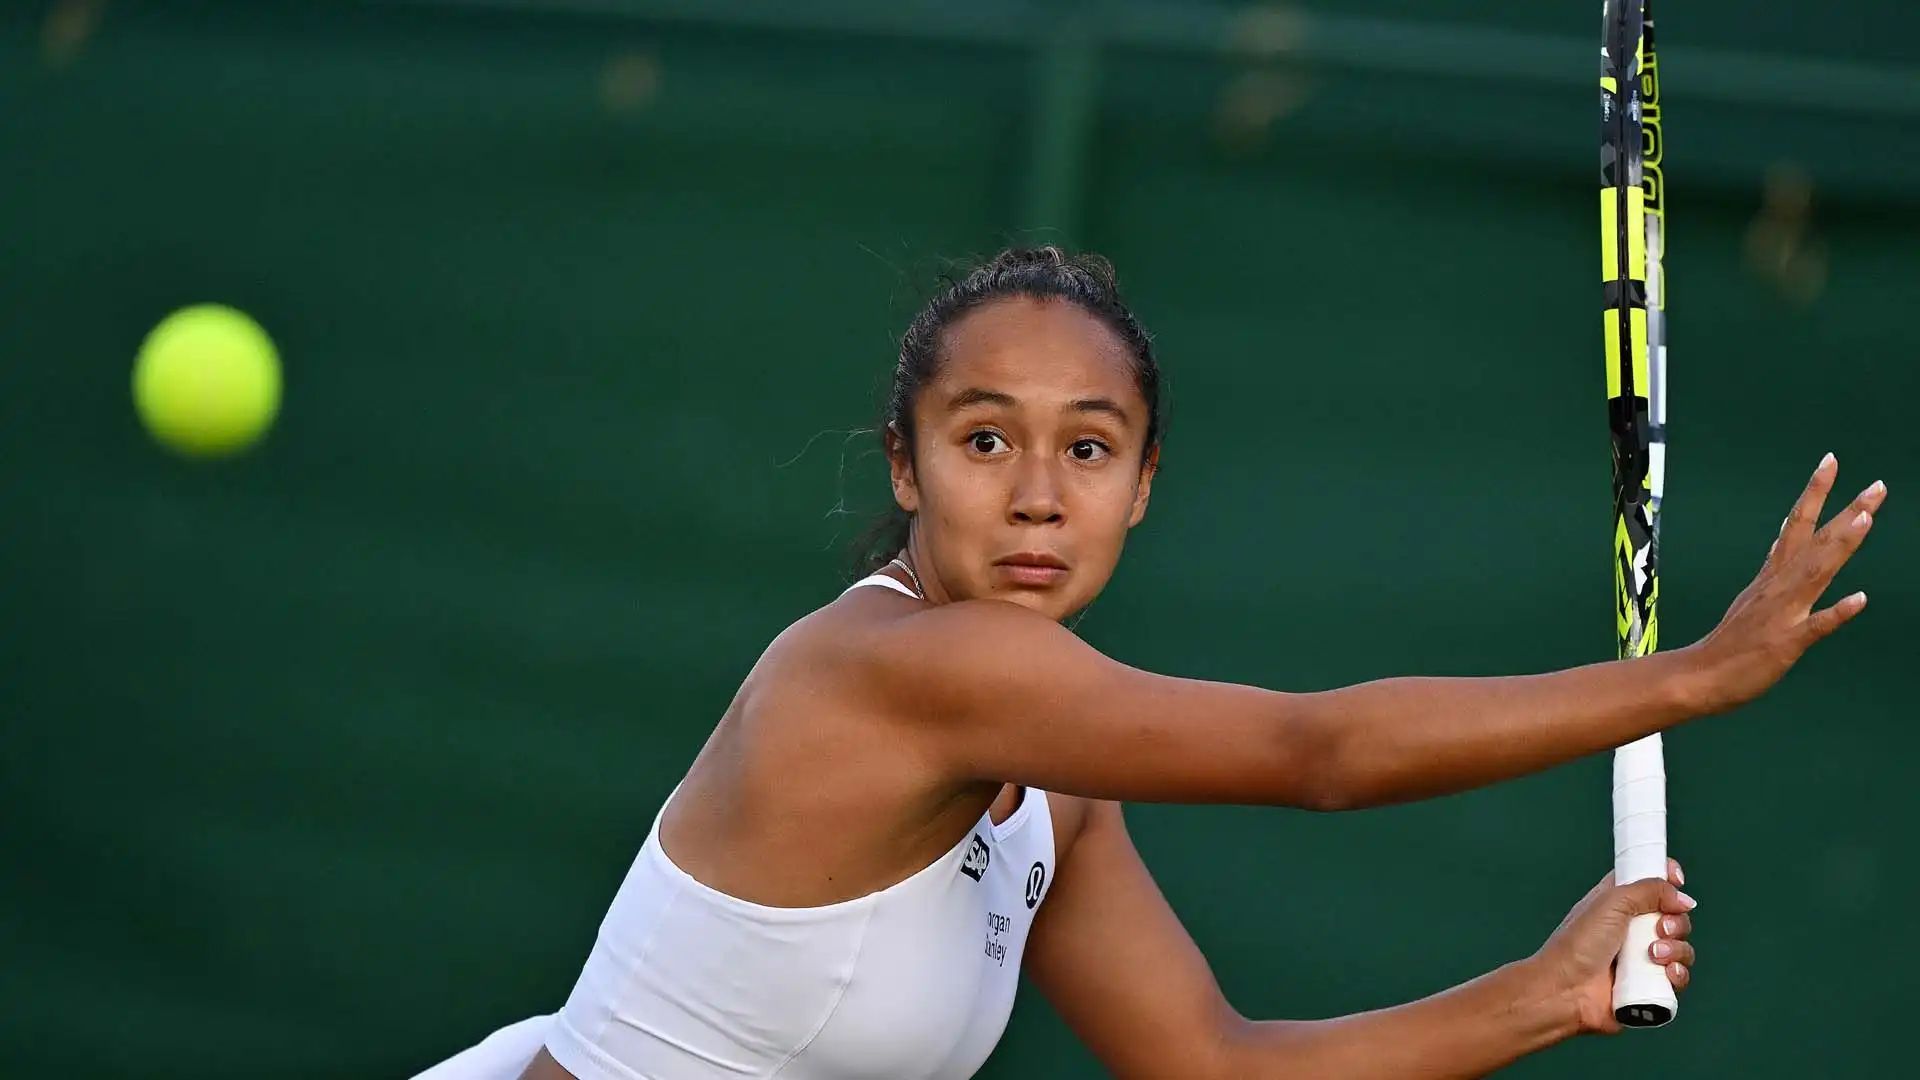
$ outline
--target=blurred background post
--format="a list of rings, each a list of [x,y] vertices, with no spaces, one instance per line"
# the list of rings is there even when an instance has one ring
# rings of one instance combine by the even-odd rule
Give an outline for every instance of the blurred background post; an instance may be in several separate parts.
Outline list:
[[[1176,673],[1306,690],[1399,673],[1497,674],[1609,657],[1608,487],[1593,232],[1597,4],[1359,0],[1308,8],[1114,0],[469,0],[354,2],[15,0],[0,7],[0,731],[0,1072],[90,1078],[402,1077],[515,1018],[557,1008],[650,818],[769,637],[843,584],[840,547],[887,498],[872,428],[897,332],[947,261],[1017,242],[1063,242],[1107,253],[1162,348],[1174,420],[1152,514],[1081,632],[1120,659]],[[1838,453],[1844,488],[1920,483],[1914,302],[1920,298],[1920,7],[1892,0],[1773,6],[1694,0],[1660,10],[1673,319],[1664,642],[1703,634],[1758,563],[1784,508],[1822,452]],[[1657,1051],[1676,1075],[1900,1076],[1916,986],[1914,649],[1920,566],[1897,507],[1840,585],[1871,588],[1874,606],[1761,704],[1670,737],[1674,844],[1703,903],[1699,986],[1670,1030],[1560,1048],[1512,1075],[1611,1078]],[[1530,950],[1610,861],[1607,762],[1597,758],[1513,785],[1414,807],[1331,817],[1252,809],[1137,807],[1131,817],[1144,853],[1243,1012],[1304,1018],[1379,1006],[1432,991]],[[286,375],[278,423],[250,453],[213,462],[168,455],[141,430],[128,390],[134,350],[168,312],[207,301],[246,311],[274,338]],[[1037,995],[1026,995],[989,1077],[1099,1075]]]

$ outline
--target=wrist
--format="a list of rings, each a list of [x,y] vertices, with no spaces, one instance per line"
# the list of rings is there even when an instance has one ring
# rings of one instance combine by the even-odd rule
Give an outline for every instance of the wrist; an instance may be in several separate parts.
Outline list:
[[[1660,673],[1651,682],[1664,708],[1678,714],[1686,720],[1721,712],[1726,706],[1716,691],[1711,658],[1703,640],[1678,649],[1652,654],[1641,662],[1658,665]]]
[[[1581,1034],[1586,1028],[1580,1005],[1578,988],[1569,984],[1554,965],[1537,955],[1508,964],[1494,973],[1506,984],[1508,1013],[1524,1037],[1537,1048],[1549,1046]]]

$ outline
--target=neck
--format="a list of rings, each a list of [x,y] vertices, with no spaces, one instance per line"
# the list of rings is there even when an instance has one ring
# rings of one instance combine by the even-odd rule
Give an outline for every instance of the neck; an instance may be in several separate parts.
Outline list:
[[[951,602],[953,598],[947,593],[932,568],[931,561],[924,558],[916,548],[917,534],[910,533],[906,544],[891,563],[893,571],[905,579],[905,583],[913,587],[923,600],[931,604],[943,604]]]
[[[886,573],[889,577],[910,587],[919,599],[926,599],[925,590],[912,566],[901,557],[895,557],[876,573]],[[896,570],[900,573],[888,573]]]

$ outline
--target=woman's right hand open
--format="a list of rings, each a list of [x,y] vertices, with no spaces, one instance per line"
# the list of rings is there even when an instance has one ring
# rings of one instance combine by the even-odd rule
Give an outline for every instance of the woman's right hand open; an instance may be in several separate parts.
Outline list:
[[[1888,493],[1884,484],[1875,481],[1823,527],[1816,526],[1837,474],[1837,462],[1830,453],[1822,460],[1783,523],[1781,531],[1757,577],[1733,602],[1718,626],[1690,649],[1697,653],[1704,676],[1702,711],[1721,712],[1755,699],[1777,682],[1811,645],[1835,631],[1866,607],[1866,593],[1856,591],[1825,609],[1813,610],[1836,575],[1861,545]]]

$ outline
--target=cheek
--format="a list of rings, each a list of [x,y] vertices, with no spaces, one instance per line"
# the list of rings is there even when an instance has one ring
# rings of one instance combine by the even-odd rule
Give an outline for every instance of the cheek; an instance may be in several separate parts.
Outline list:
[[[1135,499],[1138,486],[1136,473],[1123,466],[1117,466],[1090,475],[1087,492],[1090,498],[1096,500],[1103,515],[1117,514],[1125,517]]]
[[[993,470],[980,468],[950,448],[939,448],[926,453],[921,460],[919,491],[923,513],[957,536],[962,536],[996,520],[1006,497]]]
[[[965,502],[977,500],[981,495],[985,471],[973,466],[962,449],[944,445],[922,448],[919,470],[922,486],[926,488],[929,497],[941,502]]]
[[[1084,540],[1117,549],[1124,540],[1136,500],[1137,486],[1132,476],[1118,469],[1090,476],[1081,493],[1077,516],[1085,528]]]

